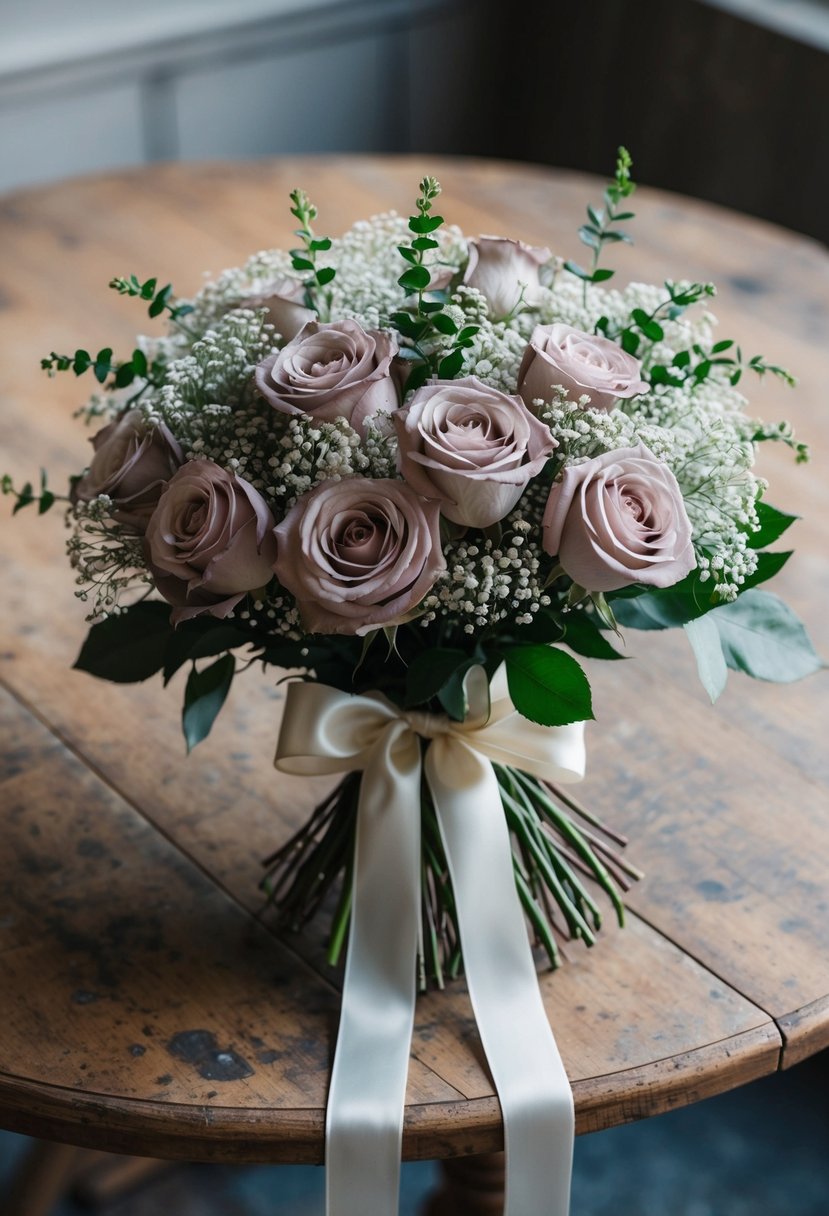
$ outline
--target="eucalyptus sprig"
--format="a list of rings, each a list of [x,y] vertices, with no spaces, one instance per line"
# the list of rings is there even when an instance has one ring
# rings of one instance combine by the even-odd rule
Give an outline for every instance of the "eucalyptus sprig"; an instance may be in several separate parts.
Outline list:
[[[331,303],[331,293],[322,291],[335,279],[336,270],[330,266],[318,267],[317,262],[318,253],[329,251],[333,243],[329,237],[316,237],[310,225],[317,217],[317,209],[303,189],[294,189],[290,194],[292,215],[299,220],[301,227],[294,232],[302,240],[302,247],[290,251],[293,269],[309,273],[303,281],[307,306],[321,315],[329,315]]]
[[[432,271],[424,264],[427,251],[439,248],[439,243],[432,235],[445,223],[442,216],[431,214],[433,204],[441,192],[440,183],[433,177],[424,177],[420,184],[420,193],[416,201],[417,214],[409,218],[408,226],[414,237],[410,244],[397,246],[400,254],[409,264],[397,281],[406,294],[414,296],[414,308],[410,311],[402,309],[392,314],[390,319],[406,342],[400,354],[415,363],[406,382],[407,391],[418,388],[432,375],[445,379],[455,378],[463,367],[465,353],[480,328],[474,325],[459,326],[444,310],[446,301],[439,292],[428,290]],[[431,343],[438,335],[454,339],[448,348],[441,346],[439,352],[429,349]]]
[[[138,298],[148,303],[147,311],[150,318],[156,318],[166,311],[169,315],[171,320],[187,333],[193,333],[187,326],[181,323],[181,318],[195,311],[190,303],[174,303],[172,283],[168,283],[159,289],[157,277],[152,277],[142,282],[132,273],[128,278],[117,276],[110,280],[109,287],[120,294],[133,298]]]
[[[129,386],[137,378],[145,380],[147,386],[159,387],[163,382],[163,372],[164,364],[160,361],[149,362],[145,353],[136,347],[129,360],[122,362],[113,361],[113,348],[105,347],[92,356],[86,349],[78,348],[73,355],[60,354],[54,351],[48,356],[41,359],[41,367],[52,377],[58,372],[72,370],[77,377],[92,369],[96,380],[109,391]]]
[[[632,237],[617,225],[634,217],[634,212],[627,210],[618,210],[621,203],[632,195],[637,187],[631,178],[632,159],[626,148],[619,146],[614,177],[603,193],[604,207],[587,206],[588,222],[580,227],[578,233],[580,240],[593,251],[590,269],[586,269],[571,261],[565,262],[564,268],[583,282],[583,299],[586,306],[588,284],[608,281],[615,273],[612,269],[598,267],[605,244],[623,242],[632,243]]]
[[[35,493],[32,483],[26,482],[19,491],[14,486],[12,477],[8,474],[4,475],[0,481],[0,491],[4,496],[11,495],[15,497],[16,501],[12,511],[13,515],[22,509],[36,502],[38,506],[38,514],[42,515],[52,507],[57,500],[69,501],[65,497],[57,495],[47,487],[47,474],[45,469],[41,469],[40,488],[39,494]]]
[[[662,322],[676,320],[691,306],[702,300],[716,295],[716,287],[710,283],[693,283],[683,287],[666,280],[667,297],[649,312],[639,308],[633,309],[626,325],[611,329],[608,317],[601,316],[595,326],[595,331],[612,340],[618,340],[625,351],[633,355],[638,354],[643,338],[651,343],[662,341],[664,337]]]

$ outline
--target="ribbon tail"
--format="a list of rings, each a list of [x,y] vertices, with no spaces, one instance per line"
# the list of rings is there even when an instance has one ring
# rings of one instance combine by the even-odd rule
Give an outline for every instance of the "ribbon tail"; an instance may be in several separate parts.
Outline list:
[[[399,719],[383,732],[363,772],[358,809],[351,921],[339,1031],[328,1099],[326,1127],[326,1216],[396,1216],[398,1211],[402,1126],[416,995],[416,957],[420,911],[420,745],[414,736]]]
[[[507,1168],[505,1216],[564,1216],[568,1215],[574,1139],[574,1108],[571,1088],[542,1002],[523,914],[515,887],[510,840],[495,774],[489,761],[460,740],[445,738],[434,740],[425,757],[425,773],[434,801],[451,875],[462,941],[465,973],[477,1025],[502,1110]]]

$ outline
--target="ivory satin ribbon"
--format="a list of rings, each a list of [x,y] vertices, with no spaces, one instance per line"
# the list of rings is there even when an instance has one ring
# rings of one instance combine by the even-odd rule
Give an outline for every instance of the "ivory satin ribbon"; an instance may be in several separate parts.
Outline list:
[[[420,870],[421,771],[433,797],[453,885],[461,934],[466,978],[479,1032],[502,1109],[507,1167],[505,1216],[568,1216],[574,1131],[572,1092],[543,1006],[521,906],[515,888],[510,840],[492,761],[510,765],[548,781],[573,782],[584,776],[583,722],[560,728],[539,727],[517,714],[509,697],[503,667],[488,686],[482,667],[469,672],[466,683],[470,710],[463,724],[438,715],[402,711],[379,694],[353,696],[319,683],[290,683],[275,761],[281,771],[309,775],[362,771],[357,820],[352,909],[339,1030],[326,1116],[326,1216],[397,1216],[402,1128],[416,992],[416,960],[421,909]],[[422,761],[420,738],[429,741]]]

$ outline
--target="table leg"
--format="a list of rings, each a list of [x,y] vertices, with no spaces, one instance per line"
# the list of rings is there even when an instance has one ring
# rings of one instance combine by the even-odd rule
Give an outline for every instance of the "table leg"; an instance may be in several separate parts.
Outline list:
[[[438,1190],[429,1198],[422,1216],[503,1216],[504,1205],[505,1161],[503,1152],[487,1155],[452,1158],[441,1162],[442,1179]]]
[[[35,1141],[17,1171],[10,1188],[0,1205],[0,1216],[46,1216],[65,1193],[71,1182],[79,1165],[87,1155],[86,1150],[63,1144],[43,1141]]]

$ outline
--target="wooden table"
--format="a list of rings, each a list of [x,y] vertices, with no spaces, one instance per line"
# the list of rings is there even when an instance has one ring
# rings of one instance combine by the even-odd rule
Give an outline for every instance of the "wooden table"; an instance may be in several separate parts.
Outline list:
[[[29,513],[4,526],[7,557],[4,578],[2,824],[0,930],[0,1125],[37,1136],[116,1152],[200,1161],[320,1162],[324,1105],[338,1006],[338,978],[323,962],[318,938],[279,940],[261,912],[260,861],[306,815],[321,790],[314,782],[276,776],[271,766],[281,701],[272,678],[251,673],[238,684],[210,742],[185,759],[179,728],[181,685],[113,686],[69,670],[86,629],[64,555],[61,520]],[[682,636],[650,635],[632,640],[647,661],[593,667],[599,721],[589,729],[590,771],[580,797],[631,837],[630,857],[648,876],[631,894],[628,929],[607,931],[593,950],[573,949],[570,965],[541,982],[575,1093],[579,1133],[593,1131],[690,1103],[795,1063],[829,1044],[829,767],[826,678],[780,688],[733,677],[716,709],[706,704]],[[441,211],[468,232],[505,232],[574,256],[583,206],[599,194],[597,181],[564,171],[430,157],[398,160],[329,158],[229,165],[167,166],[60,184],[1,201],[4,464],[22,479],[46,464],[58,480],[84,460],[84,435],[70,413],[85,393],[71,378],[48,383],[37,362],[50,349],[129,347],[142,310],[105,289],[113,274],[168,275],[182,294],[259,247],[289,243],[288,190],[302,184],[319,204],[321,229],[335,234],[360,216],[391,207],[407,212],[422,172],[436,172],[446,189]],[[643,189],[636,197],[636,249],[618,254],[620,277],[715,279],[722,333],[793,368],[802,379],[796,394],[771,383],[749,385],[758,415],[793,418],[818,460],[802,470],[783,448],[763,453],[776,504],[805,515],[793,534],[798,551],[774,587],[802,614],[824,654],[828,654],[826,521],[829,516],[829,440],[823,348],[829,331],[827,256],[813,242],[713,207]],[[502,1147],[499,1108],[485,1071],[465,990],[460,983],[419,1001],[403,1145],[408,1159],[484,1154]]]

